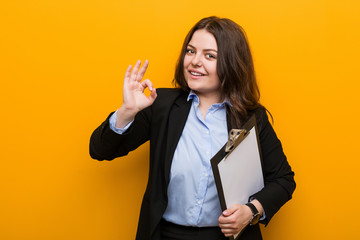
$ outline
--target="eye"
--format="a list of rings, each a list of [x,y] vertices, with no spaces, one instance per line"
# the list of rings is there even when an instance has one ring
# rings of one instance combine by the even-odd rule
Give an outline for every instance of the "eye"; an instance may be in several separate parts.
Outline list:
[[[207,52],[206,57],[212,59],[216,59],[216,56],[212,54],[208,53]]]
[[[196,52],[194,50],[190,49],[186,49],[186,53],[189,54],[194,54]]]

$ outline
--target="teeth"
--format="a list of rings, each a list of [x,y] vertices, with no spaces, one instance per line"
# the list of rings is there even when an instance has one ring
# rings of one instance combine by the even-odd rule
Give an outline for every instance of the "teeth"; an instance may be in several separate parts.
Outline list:
[[[196,72],[189,72],[193,75],[198,76],[202,76],[203,74]]]

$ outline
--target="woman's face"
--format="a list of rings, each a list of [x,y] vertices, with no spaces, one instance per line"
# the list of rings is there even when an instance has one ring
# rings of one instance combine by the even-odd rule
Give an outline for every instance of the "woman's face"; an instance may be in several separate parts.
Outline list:
[[[187,47],[186,53],[184,59],[184,73],[185,79],[190,89],[194,91],[200,96],[209,96],[214,95],[220,98],[220,82],[219,78],[217,74],[217,45],[215,37],[210,33],[204,29],[199,30],[195,31]]]

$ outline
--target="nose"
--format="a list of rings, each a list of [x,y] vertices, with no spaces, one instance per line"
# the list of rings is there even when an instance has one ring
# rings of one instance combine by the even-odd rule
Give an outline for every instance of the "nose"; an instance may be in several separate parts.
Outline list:
[[[201,56],[200,54],[194,54],[191,62],[193,66],[200,66],[202,65],[202,61]]]

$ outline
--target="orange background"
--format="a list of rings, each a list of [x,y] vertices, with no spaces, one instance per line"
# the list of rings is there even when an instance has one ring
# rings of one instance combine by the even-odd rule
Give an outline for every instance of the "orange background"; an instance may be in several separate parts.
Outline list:
[[[134,239],[141,200],[145,188],[148,168],[148,145],[146,144],[126,157],[109,162],[98,162],[89,158],[88,145],[90,134],[106,117],[108,113],[119,108],[122,100],[122,80],[127,66],[139,59],[149,59],[150,63],[146,77],[151,79],[156,87],[170,87],[176,60],[186,33],[200,18],[212,15],[230,18],[242,25],[247,33],[254,57],[256,71],[262,95],[261,101],[271,112],[275,119],[274,127],[282,142],[289,161],[296,174],[297,188],[291,201],[283,207],[266,228],[262,228],[264,239],[359,239],[359,149],[360,85],[359,81],[360,5],[357,0],[295,0],[193,1],[143,0],[131,1],[109,0],[0,0],[0,98],[1,102],[0,147],[0,239],[9,240],[81,239],[96,240]]]

